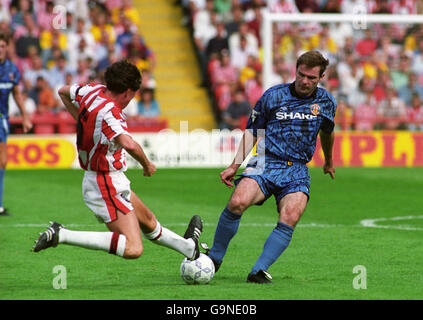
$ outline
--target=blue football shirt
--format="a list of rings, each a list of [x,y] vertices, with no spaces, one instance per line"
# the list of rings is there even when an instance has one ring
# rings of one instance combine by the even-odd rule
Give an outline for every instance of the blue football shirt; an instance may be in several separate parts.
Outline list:
[[[260,155],[260,150],[264,150],[266,163],[272,162],[276,163],[281,160],[286,161],[293,161],[307,163],[311,160],[315,150],[317,137],[320,130],[330,133],[334,130],[334,118],[336,110],[336,102],[332,95],[323,88],[317,87],[311,96],[304,98],[297,95],[294,88],[294,83],[283,84],[272,87],[265,92],[256,104],[248,122],[246,127],[257,137],[261,136],[259,129],[264,131],[264,139],[259,139],[257,149]]]
[[[9,108],[8,100],[10,94],[13,89],[13,87],[19,83],[21,76],[19,71],[16,65],[9,60],[7,58],[4,63],[0,64],[0,117],[8,118]]]

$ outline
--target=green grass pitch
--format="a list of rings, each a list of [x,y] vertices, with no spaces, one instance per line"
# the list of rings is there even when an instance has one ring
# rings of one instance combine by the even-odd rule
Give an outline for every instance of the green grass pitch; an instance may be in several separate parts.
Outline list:
[[[183,257],[175,252],[143,240],[145,248],[143,256],[136,260],[126,260],[101,252],[63,245],[37,253],[30,252],[33,242],[51,221],[58,221],[70,229],[101,231],[107,230],[84,205],[81,194],[82,170],[10,170],[6,172],[5,203],[13,216],[0,218],[0,300],[86,299],[195,300],[233,300],[338,299],[423,299],[423,254],[421,242],[423,235],[423,168],[384,168],[378,169],[338,168],[334,182],[318,168],[312,168],[311,196],[307,209],[296,229],[289,247],[269,270],[274,279],[274,284],[266,286],[246,283],[247,274],[261,252],[264,242],[278,220],[273,197],[262,206],[254,206],[247,210],[242,218],[238,233],[232,241],[222,266],[210,284],[203,286],[187,286],[179,276],[179,267]],[[152,178],[144,178],[141,171],[131,170],[126,173],[132,182],[132,188],[155,213],[161,223],[182,235],[190,218],[195,213],[201,214],[205,224],[202,240],[211,244],[218,218],[232,192],[219,182],[219,169],[159,169]],[[56,274],[53,269],[60,264],[66,271],[66,289],[55,289],[53,285]],[[357,289],[353,283],[366,284],[365,288]],[[360,272],[353,273],[356,266],[363,266]],[[363,226],[364,220],[373,227]]]

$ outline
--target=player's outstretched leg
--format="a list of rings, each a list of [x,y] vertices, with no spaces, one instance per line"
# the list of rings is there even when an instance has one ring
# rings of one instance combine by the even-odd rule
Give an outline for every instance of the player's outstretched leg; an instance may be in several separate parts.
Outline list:
[[[131,202],[134,207],[137,218],[142,231],[145,237],[154,243],[174,250],[182,254],[189,259],[197,259],[199,255],[198,241],[203,228],[201,218],[197,215],[193,216],[185,233],[185,238],[162,226],[153,213],[133,191],[131,194]]]
[[[52,247],[56,247],[62,243],[81,247],[89,249],[100,250],[123,257],[125,252],[126,243],[126,239],[125,235],[114,232],[102,232],[80,231],[67,230],[62,224],[55,222],[51,222],[50,226],[45,231],[41,233],[32,250],[34,253]],[[128,256],[125,258],[132,258]]]
[[[183,237],[164,227],[156,220],[156,226],[153,232],[148,233],[144,233],[145,237],[153,242],[153,243],[170,248],[184,255],[189,259],[194,260],[198,258],[200,254],[199,245],[199,239],[201,235],[203,227],[202,221],[199,215],[194,215],[191,220],[185,233]]]

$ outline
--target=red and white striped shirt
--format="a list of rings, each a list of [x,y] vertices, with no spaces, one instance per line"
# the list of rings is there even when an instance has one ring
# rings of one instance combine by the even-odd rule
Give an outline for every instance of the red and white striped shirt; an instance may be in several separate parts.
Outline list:
[[[103,172],[118,171],[125,171],[127,168],[125,160],[125,150],[114,142],[114,139],[121,134],[129,134],[125,118],[117,104],[111,99],[104,94],[106,87],[100,84],[76,85],[70,87],[70,96],[74,104],[79,110],[79,117],[77,123],[77,146],[79,162],[82,169],[89,171]]]

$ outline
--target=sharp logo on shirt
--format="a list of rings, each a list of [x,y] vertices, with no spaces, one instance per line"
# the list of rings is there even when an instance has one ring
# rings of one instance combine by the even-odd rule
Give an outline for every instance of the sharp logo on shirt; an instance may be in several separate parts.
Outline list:
[[[308,114],[300,112],[284,112],[280,111],[276,113],[276,119],[279,120],[292,120],[296,119],[303,120],[313,120],[317,118],[317,115]]]

